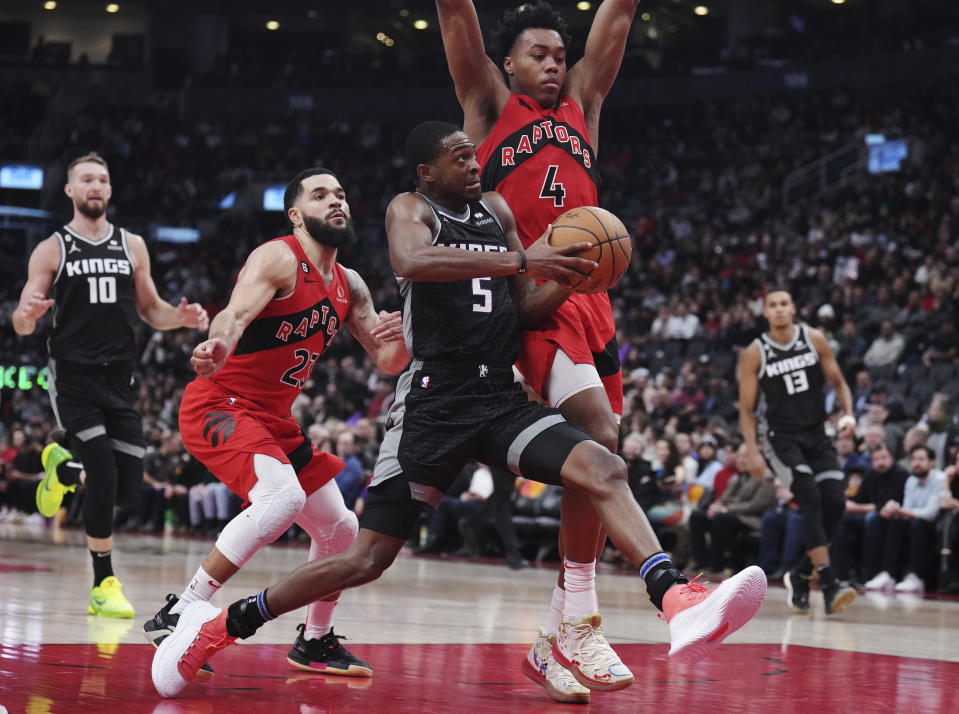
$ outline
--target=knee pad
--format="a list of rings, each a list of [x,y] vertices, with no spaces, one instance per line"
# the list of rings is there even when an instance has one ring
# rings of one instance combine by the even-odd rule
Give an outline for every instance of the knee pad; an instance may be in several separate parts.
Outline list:
[[[359,529],[357,516],[350,510],[337,522],[319,532],[309,532],[313,542],[311,548],[310,557],[311,561],[316,558],[343,552],[351,546],[355,539]]]
[[[242,567],[249,558],[262,547],[274,541],[292,525],[306,502],[306,494],[298,482],[295,472],[290,464],[285,464],[271,457],[255,454],[254,461],[258,482],[249,492],[250,506],[227,524],[216,543],[216,547],[235,565]]]

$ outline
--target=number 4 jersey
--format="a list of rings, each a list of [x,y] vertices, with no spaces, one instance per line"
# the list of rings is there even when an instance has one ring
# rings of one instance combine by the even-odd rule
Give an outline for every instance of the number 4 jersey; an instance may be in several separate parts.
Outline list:
[[[787,344],[781,344],[775,341],[766,333],[756,340],[761,354],[761,365],[758,375],[761,397],[758,411],[760,416],[765,422],[770,433],[789,432],[822,426],[825,420],[824,377],[818,353],[810,338],[808,325],[795,325],[793,339]]]
[[[308,380],[314,366],[337,333],[350,310],[350,292],[346,273],[338,263],[334,264],[332,283],[326,285],[318,270],[309,260],[296,237],[290,235],[274,240],[284,242],[294,252],[298,263],[296,285],[290,294],[272,300],[245,329],[226,365],[209,380],[226,393],[239,396],[265,410],[279,416],[289,416],[294,400]]]
[[[53,234],[60,247],[60,260],[51,295],[55,302],[53,310],[53,328],[47,345],[52,359],[87,364],[101,364],[134,359],[137,354],[133,327],[139,323],[135,303],[134,262],[128,246],[126,230],[111,225],[105,237],[95,240],[84,236],[67,226]]]

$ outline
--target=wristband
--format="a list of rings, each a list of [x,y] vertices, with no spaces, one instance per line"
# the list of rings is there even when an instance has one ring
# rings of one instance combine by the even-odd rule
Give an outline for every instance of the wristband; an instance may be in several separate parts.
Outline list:
[[[525,250],[521,249],[518,251],[520,258],[520,264],[516,274],[524,274],[527,270],[527,259]]]

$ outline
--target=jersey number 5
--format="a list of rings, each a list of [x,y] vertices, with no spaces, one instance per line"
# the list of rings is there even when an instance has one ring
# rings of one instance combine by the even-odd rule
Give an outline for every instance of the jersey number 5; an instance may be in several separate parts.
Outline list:
[[[555,207],[563,207],[566,193],[564,185],[556,180],[558,169],[558,165],[548,165],[546,174],[543,185],[541,189],[540,198],[548,199],[552,199]]]

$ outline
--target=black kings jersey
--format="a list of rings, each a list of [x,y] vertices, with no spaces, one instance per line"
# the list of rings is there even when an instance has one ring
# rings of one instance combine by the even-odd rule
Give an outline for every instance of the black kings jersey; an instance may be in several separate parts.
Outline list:
[[[92,240],[65,226],[54,234],[60,246],[60,264],[53,283],[53,331],[47,343],[51,358],[87,364],[95,364],[134,359],[137,354],[133,328],[139,321],[135,306],[134,265],[127,243],[126,231],[111,224],[108,234],[102,239]]]
[[[765,420],[768,432],[788,432],[823,426],[825,419],[824,377],[817,350],[810,340],[809,327],[805,325],[795,325],[793,339],[786,345],[777,343],[766,333],[756,340],[761,352],[761,364],[758,376],[761,395],[758,414]]]
[[[410,281],[399,278],[400,293],[404,301],[404,330],[407,348],[412,358],[418,360],[475,361],[491,364],[513,364],[519,349],[519,324],[507,277],[486,277],[469,280],[440,282]],[[465,213],[458,216],[419,194],[431,206],[435,217],[433,245],[482,252],[507,252],[506,236],[494,213],[482,200],[468,202]]]

